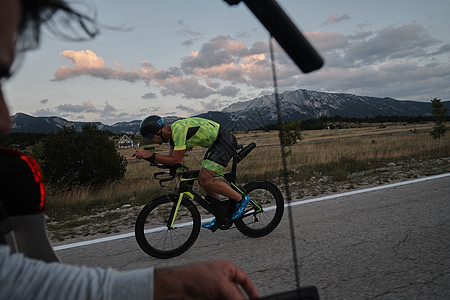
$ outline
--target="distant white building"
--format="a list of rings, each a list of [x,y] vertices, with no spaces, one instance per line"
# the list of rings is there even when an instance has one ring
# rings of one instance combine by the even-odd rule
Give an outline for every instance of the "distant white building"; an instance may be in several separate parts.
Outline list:
[[[126,135],[124,135],[119,139],[118,144],[118,148],[126,148],[135,147],[139,147],[139,143],[134,143],[131,138],[130,138]]]

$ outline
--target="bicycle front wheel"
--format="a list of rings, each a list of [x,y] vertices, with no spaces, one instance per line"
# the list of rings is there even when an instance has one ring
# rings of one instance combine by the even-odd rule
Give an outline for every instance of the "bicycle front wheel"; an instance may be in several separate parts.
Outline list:
[[[235,224],[238,230],[245,235],[251,237],[259,237],[264,236],[272,232],[277,227],[281,220],[284,212],[284,204],[283,197],[279,189],[273,184],[267,181],[254,181],[244,186],[244,191],[251,199],[242,217],[234,221]]]
[[[147,204],[141,211],[136,221],[135,228],[135,235],[138,243],[142,250],[151,256],[158,258],[171,258],[180,255],[185,252],[193,245],[199,234],[201,226],[201,220],[199,212],[193,202],[187,199],[183,198],[177,212],[172,224],[172,216],[176,210],[178,199],[178,195],[165,195],[155,199]]]

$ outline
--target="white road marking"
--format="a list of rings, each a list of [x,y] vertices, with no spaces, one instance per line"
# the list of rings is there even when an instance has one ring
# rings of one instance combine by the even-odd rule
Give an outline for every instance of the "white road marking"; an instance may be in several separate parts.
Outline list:
[[[397,183],[380,186],[358,190],[337,194],[316,198],[298,201],[293,202],[289,204],[285,204],[285,207],[289,206],[294,206],[306,204],[321,201],[333,199],[347,196],[369,192],[406,185],[420,182],[430,180],[437,179],[445,177],[450,176],[450,173],[447,173],[439,175],[416,179]],[[80,242],[57,246],[52,248],[56,251],[63,250],[78,247],[100,243],[121,239],[125,238],[134,237],[134,231],[129,233],[111,236],[90,240]],[[201,223],[210,221],[214,218],[209,218],[207,219],[203,219]],[[157,228],[151,230],[156,231],[164,229],[165,227]],[[178,225],[179,227],[188,225],[190,223],[186,223]],[[275,208],[275,206],[271,207],[265,209],[270,210]]]

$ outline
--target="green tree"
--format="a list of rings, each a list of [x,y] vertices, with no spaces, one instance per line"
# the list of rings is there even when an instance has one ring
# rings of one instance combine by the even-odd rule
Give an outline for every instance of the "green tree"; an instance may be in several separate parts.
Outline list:
[[[443,137],[448,130],[446,126],[447,113],[448,109],[444,108],[443,104],[440,99],[434,98],[435,99],[431,100],[433,119],[435,124],[432,131],[430,132],[431,136],[435,139],[440,139],[442,135]]]
[[[283,147],[289,147],[289,149],[286,153],[286,155],[288,155],[292,152],[290,147],[297,143],[297,140],[302,140],[301,129],[301,121],[294,121],[296,122],[282,123],[281,125],[281,129],[279,133],[280,142]]]
[[[41,160],[43,163],[43,170],[46,180],[53,184],[60,184],[65,186],[90,184],[88,185],[103,185],[112,181],[122,179],[126,171],[126,159],[116,151],[114,143],[110,141],[106,133],[97,129],[97,127],[88,124],[83,126],[82,131],[78,132],[73,128],[64,128],[56,133],[51,135],[44,141],[43,154]]]

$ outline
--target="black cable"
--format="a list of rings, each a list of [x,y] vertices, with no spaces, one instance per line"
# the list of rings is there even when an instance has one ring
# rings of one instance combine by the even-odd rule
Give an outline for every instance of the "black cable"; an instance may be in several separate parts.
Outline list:
[[[285,143],[284,132],[282,129],[282,124],[281,103],[278,94],[278,90],[276,72],[275,67],[274,54],[272,42],[272,36],[270,36],[269,39],[270,54],[272,66],[273,79],[274,85],[276,106],[277,112],[277,118],[279,129],[280,148],[281,152],[282,160],[283,176],[282,176],[286,194],[287,200],[288,217],[290,226],[290,237],[292,246],[293,256],[294,269],[296,284],[297,291],[301,292],[300,291],[300,283],[299,266],[298,262],[296,242],[294,226],[293,219],[292,207],[291,206],[292,198],[289,186],[288,172],[287,168],[286,157],[286,153],[284,147]]]

